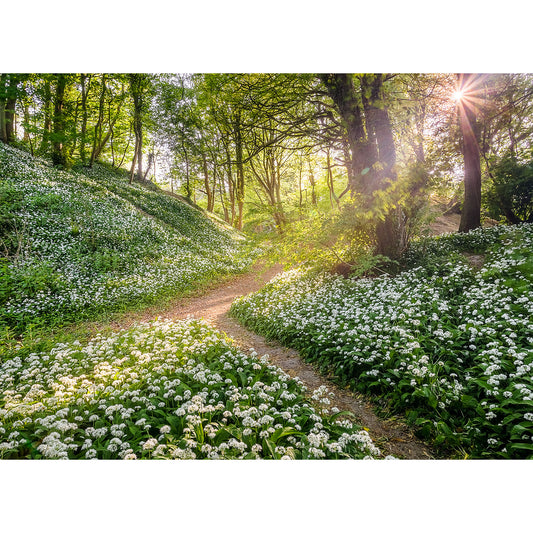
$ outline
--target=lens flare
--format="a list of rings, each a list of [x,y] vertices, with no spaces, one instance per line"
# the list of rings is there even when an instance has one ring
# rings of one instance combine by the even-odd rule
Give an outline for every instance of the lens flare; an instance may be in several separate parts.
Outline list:
[[[464,90],[456,90],[452,95],[452,99],[458,102],[462,100],[464,96],[465,92]]]

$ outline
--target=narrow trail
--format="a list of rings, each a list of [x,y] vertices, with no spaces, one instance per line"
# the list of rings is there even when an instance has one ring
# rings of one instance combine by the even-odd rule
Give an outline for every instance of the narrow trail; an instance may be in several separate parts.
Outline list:
[[[325,377],[321,375],[310,365],[303,361],[296,350],[287,348],[274,341],[269,341],[245,328],[228,314],[232,302],[236,297],[256,291],[283,269],[277,265],[266,270],[256,266],[255,271],[240,275],[199,296],[182,299],[166,311],[157,313],[161,318],[182,319],[189,317],[202,318],[231,337],[244,352],[254,348],[259,357],[268,354],[271,361],[293,377],[298,376],[311,392],[323,384],[335,395],[331,403],[340,409],[349,411],[355,414],[363,426],[368,429],[374,441],[385,453],[408,459],[428,459],[433,458],[431,451],[425,444],[416,438],[404,424],[394,421],[382,420],[375,415],[370,404],[362,401],[349,391],[339,388]],[[156,316],[151,309],[134,319],[150,320]]]

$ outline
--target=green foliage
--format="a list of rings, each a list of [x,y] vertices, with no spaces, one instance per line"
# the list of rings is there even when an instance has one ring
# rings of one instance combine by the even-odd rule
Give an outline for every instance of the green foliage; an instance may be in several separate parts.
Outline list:
[[[533,325],[531,313],[533,306],[533,224],[476,230],[456,237],[448,236],[426,243],[426,252],[431,258],[418,265],[412,255],[412,268],[394,277],[386,276],[356,280],[316,273],[291,271],[277,277],[258,292],[236,300],[231,311],[242,323],[259,333],[295,348],[309,361],[344,385],[375,396],[391,412],[402,412],[421,434],[448,454],[460,450],[472,457],[532,458],[533,429]],[[484,265],[471,265],[463,255],[464,250],[484,251]]]
[[[453,233],[430,237],[421,237],[411,242],[409,247],[399,261],[403,268],[413,268],[419,266],[433,270],[439,266],[446,265],[449,261],[460,257],[464,253],[483,254],[500,243],[506,237],[514,241],[517,237],[508,236],[508,227],[501,225],[488,228],[479,228],[466,233]]]
[[[195,459],[306,459],[377,458],[381,454],[366,432],[350,421],[350,415],[328,407],[330,395],[324,386],[313,392],[311,402],[305,395],[305,388],[297,378],[293,379],[269,362],[267,357],[260,360],[253,353],[246,355],[230,344],[226,338],[203,321],[189,319],[185,321],[157,321],[106,335],[100,334],[85,342],[64,339],[56,344],[45,341],[14,345],[9,356],[0,360],[0,458],[5,459]]]
[[[127,174],[96,164],[94,168],[76,172],[64,172],[17,150],[1,145],[0,150],[0,170],[3,181],[0,190],[0,205],[3,251],[0,263],[0,327],[8,327],[20,333],[32,325],[46,324],[50,327],[82,318],[164,300],[190,292],[217,278],[241,271],[249,265],[254,255],[245,246],[243,236],[213,218],[154,187],[148,188],[136,183],[128,185]]]
[[[533,160],[526,160],[511,156],[505,156],[491,167],[491,186],[486,196],[486,201],[490,216],[497,219],[504,217],[510,223],[533,222]]]
[[[22,238],[20,229],[21,221],[17,219],[16,212],[21,208],[23,199],[23,192],[19,190],[13,185],[7,182],[0,182],[0,256],[11,257],[20,252],[21,238]]]
[[[307,268],[311,268],[318,271],[340,268],[346,274],[356,271],[360,274],[364,271],[369,270],[379,262],[379,257],[372,261],[372,226],[361,222],[358,211],[354,204],[347,204],[339,211],[327,213],[316,212],[307,212],[307,216],[293,222],[286,226],[284,233],[272,238],[272,245],[274,254],[270,256],[272,260],[281,260],[290,267],[305,264]]]

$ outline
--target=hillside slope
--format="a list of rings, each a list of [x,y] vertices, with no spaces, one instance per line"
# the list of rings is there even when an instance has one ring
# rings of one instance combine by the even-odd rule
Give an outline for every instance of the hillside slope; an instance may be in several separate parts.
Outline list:
[[[218,277],[243,270],[251,261],[245,251],[244,237],[222,223],[177,199],[138,184],[129,185],[123,174],[101,166],[69,172],[59,171],[47,163],[18,150],[1,145],[0,154],[0,325],[20,330],[31,324],[65,320],[140,302],[154,302],[163,297],[184,293]]]

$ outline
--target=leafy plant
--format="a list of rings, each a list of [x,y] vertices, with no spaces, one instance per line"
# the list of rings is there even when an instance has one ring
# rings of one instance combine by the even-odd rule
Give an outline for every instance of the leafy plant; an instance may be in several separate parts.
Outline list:
[[[258,360],[253,353],[245,355],[228,342],[227,338],[202,321],[190,319],[186,321],[156,321],[106,336],[98,335],[87,342],[71,341],[50,345],[34,343],[32,352],[22,347],[0,365],[0,458],[69,459],[303,459],[380,457],[380,453],[365,430],[352,423],[350,414],[328,407],[331,395],[324,387],[315,390],[309,402],[300,380],[291,378],[265,358]]]
[[[533,222],[533,161],[523,157],[511,156],[505,156],[491,167],[491,187],[486,196],[490,215],[496,218],[505,218],[508,223],[515,224],[521,222]]]
[[[243,324],[261,334],[298,349],[303,357],[344,385],[377,397],[389,412],[403,413],[422,435],[447,453],[465,453],[472,457],[496,457],[519,458],[531,457],[533,409],[533,324],[530,310],[533,306],[533,225],[524,224],[510,227],[503,226],[425,241],[426,256],[419,265],[411,254],[412,268],[392,277],[387,275],[356,280],[303,270],[289,271],[277,277],[258,292],[235,300],[231,311]],[[481,267],[472,267],[460,252],[473,249],[484,250],[485,260]]]

